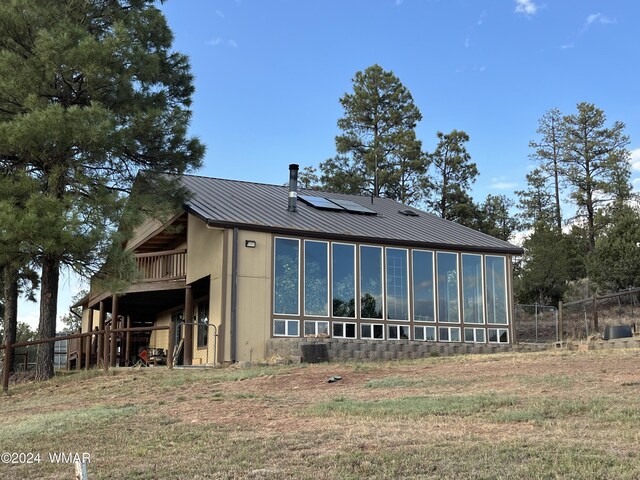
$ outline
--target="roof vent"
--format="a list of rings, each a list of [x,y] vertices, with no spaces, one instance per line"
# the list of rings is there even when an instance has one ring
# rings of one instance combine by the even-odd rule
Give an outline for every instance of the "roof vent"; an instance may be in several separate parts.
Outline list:
[[[406,216],[415,217],[419,217],[419,214],[416,212],[412,210],[408,209],[403,209],[405,210],[399,210],[399,213]]]

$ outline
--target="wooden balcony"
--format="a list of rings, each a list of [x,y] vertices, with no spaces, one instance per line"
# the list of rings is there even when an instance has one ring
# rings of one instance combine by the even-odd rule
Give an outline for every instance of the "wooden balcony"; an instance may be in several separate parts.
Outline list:
[[[135,259],[139,274],[137,282],[146,282],[167,281],[185,279],[186,277],[187,253],[186,249],[175,250],[156,252],[136,254]]]

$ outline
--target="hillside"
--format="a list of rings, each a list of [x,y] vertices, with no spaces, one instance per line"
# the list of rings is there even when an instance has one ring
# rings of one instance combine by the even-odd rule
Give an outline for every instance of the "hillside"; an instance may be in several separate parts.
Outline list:
[[[40,452],[40,463],[24,465],[0,464],[1,478],[72,479],[73,466],[50,463],[50,452],[90,453],[89,475],[91,479],[308,478],[640,478],[640,392],[639,349],[590,352],[554,352],[434,358],[406,362],[329,364],[198,371],[153,368],[117,371],[104,376],[100,371],[65,375],[46,383],[12,386],[10,396],[0,397],[0,452]],[[330,384],[326,381],[337,374],[343,378]]]

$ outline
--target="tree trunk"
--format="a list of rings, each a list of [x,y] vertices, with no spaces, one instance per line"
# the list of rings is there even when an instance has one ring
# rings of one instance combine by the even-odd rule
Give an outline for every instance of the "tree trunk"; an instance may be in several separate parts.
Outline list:
[[[45,338],[54,337],[56,332],[57,301],[58,293],[59,273],[60,267],[58,258],[47,256],[43,260],[41,280],[40,317],[38,332],[38,338]],[[53,341],[48,343],[38,345],[37,350],[35,376],[36,380],[47,380],[52,377],[54,373],[53,369],[54,347]]]
[[[11,344],[16,343],[17,333],[17,315],[18,293],[18,272],[12,266],[5,266],[3,274],[4,276],[4,327],[5,343]],[[14,372],[14,351],[12,348],[10,354],[5,356],[5,367],[10,372]]]

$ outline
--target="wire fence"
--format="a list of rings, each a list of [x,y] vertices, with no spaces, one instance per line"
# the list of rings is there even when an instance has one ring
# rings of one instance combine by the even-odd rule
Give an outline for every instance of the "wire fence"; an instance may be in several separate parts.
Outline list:
[[[637,331],[640,320],[640,288],[634,288],[615,293],[563,304],[562,319],[564,337],[568,340],[582,340],[590,337],[603,335],[605,327],[623,325],[630,326],[633,331]]]
[[[559,323],[558,308],[551,306],[515,304],[515,338],[518,343],[538,343],[557,342],[559,339]]]

